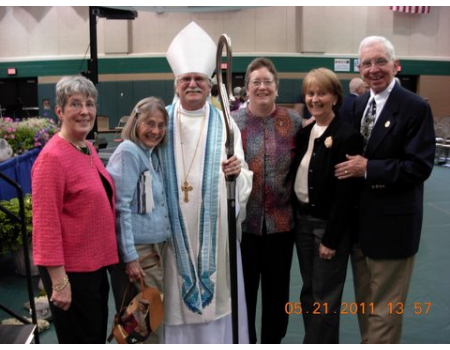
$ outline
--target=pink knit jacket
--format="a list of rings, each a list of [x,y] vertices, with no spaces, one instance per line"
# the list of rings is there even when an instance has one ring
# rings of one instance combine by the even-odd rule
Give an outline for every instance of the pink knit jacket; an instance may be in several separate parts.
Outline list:
[[[93,147],[89,144],[92,156],[81,153],[65,140],[55,135],[44,148],[38,157],[32,169],[33,244],[34,264],[44,266],[64,266],[66,271],[73,272],[90,272],[118,262],[117,242],[115,232],[114,184]],[[113,190],[112,204],[109,200],[101,179],[100,174],[107,180]]]

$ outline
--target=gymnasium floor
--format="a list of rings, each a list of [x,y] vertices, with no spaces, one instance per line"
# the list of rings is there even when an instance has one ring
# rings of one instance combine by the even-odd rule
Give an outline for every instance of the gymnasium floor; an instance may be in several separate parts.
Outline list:
[[[404,325],[402,343],[411,344],[450,344],[450,256],[449,252],[450,244],[450,169],[445,166],[435,166],[432,175],[425,185],[424,216],[424,222],[420,249],[416,259],[416,263],[409,295],[404,314]],[[24,315],[23,305],[27,300],[26,279],[15,274],[10,257],[0,257],[0,302],[17,312]],[[359,343],[359,336],[356,315],[341,315],[341,343]],[[283,343],[291,344],[302,343],[303,337],[303,325],[301,315],[291,314],[288,332]],[[301,280],[296,257],[293,262],[291,277],[291,302],[298,302]],[[349,268],[344,294],[343,301],[349,304],[354,301],[352,275]],[[40,342],[44,344],[57,343],[52,324],[50,329],[40,334]],[[110,317],[114,316],[112,297],[110,307]],[[0,310],[0,319],[10,317]],[[37,290],[37,278],[33,279]],[[418,306],[423,307],[421,312]]]

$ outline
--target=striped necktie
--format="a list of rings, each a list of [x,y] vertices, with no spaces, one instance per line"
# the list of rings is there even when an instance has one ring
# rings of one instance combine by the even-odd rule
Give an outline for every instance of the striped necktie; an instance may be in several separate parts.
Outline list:
[[[364,139],[364,148],[366,147],[372,131],[373,127],[375,123],[376,111],[376,105],[375,98],[372,98],[372,99],[366,112],[361,124],[361,128],[360,131]]]

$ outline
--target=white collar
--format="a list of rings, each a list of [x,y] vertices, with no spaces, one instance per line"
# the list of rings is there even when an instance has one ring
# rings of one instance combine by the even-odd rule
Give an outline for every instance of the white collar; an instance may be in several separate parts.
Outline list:
[[[386,89],[375,95],[371,88],[370,92],[370,96],[369,101],[374,97],[377,104],[377,107],[382,101],[384,105],[384,103],[388,98],[396,83],[395,79],[393,78],[389,85],[388,85]]]

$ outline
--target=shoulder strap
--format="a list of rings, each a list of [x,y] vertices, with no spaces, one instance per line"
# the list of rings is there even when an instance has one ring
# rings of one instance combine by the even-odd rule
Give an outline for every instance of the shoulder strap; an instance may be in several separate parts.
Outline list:
[[[143,270],[145,270],[153,267],[158,265],[160,262],[161,258],[159,254],[153,252],[139,259],[139,262]],[[144,261],[149,259],[153,259],[152,260],[148,265],[143,264]]]

